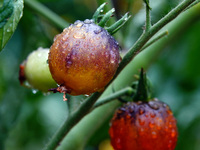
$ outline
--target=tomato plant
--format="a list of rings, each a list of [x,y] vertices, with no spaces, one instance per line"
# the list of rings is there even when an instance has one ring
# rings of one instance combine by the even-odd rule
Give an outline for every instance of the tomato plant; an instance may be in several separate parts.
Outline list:
[[[199,38],[200,33],[199,26],[199,0],[191,0],[171,1],[127,0],[123,1],[105,0],[93,1],[95,0],[79,1],[47,0],[43,1],[29,0],[8,0],[0,2],[0,17],[0,89],[0,149],[14,149],[18,150],[23,149],[66,149],[75,150],[112,149],[110,144],[110,138],[108,133],[110,120],[118,107],[123,104],[116,99],[125,99],[129,102],[135,94],[135,84],[132,85],[137,79],[138,70],[142,67],[145,69],[153,87],[153,94],[165,103],[169,105],[177,121],[178,135],[177,150],[197,150],[200,148],[199,141],[199,95],[199,81],[200,73],[198,67],[199,61],[200,49]],[[91,70],[86,72],[92,76],[100,76],[109,73],[109,79],[104,82],[101,77],[95,81],[103,84],[92,87],[94,80],[91,78],[86,78],[84,74],[76,70],[72,76],[77,78],[72,84],[72,79],[68,78],[64,81],[65,75],[59,73],[64,66],[56,68],[57,76],[53,77],[59,85],[60,89],[57,89],[57,85],[47,82],[47,90],[45,86],[47,77],[43,76],[39,69],[41,59],[38,60],[34,58],[34,67],[29,67],[27,72],[36,71],[35,75],[40,76],[32,80],[28,79],[32,84],[33,90],[28,89],[20,85],[18,78],[20,68],[18,67],[28,58],[29,54],[40,47],[49,48],[53,45],[53,40],[56,35],[63,35],[62,31],[67,28],[77,20],[83,21],[87,19],[92,19],[96,28],[97,24],[102,30],[102,34],[109,32],[109,38],[112,36],[118,44],[113,44],[118,46],[116,56],[116,62],[114,67],[108,71],[101,69],[107,67],[109,61],[101,59],[104,55],[95,54],[95,58],[90,57],[92,63],[88,65],[83,63],[81,59],[77,59],[77,64],[80,65],[80,70],[85,67],[91,68]],[[67,86],[68,92],[64,92],[68,100],[63,102],[62,94],[52,92],[61,92],[63,81],[67,83]],[[97,44],[90,46],[86,44],[80,47],[87,47],[84,52],[84,56],[88,56],[87,53],[90,48],[97,49]],[[101,60],[102,68],[94,69],[97,59]],[[83,91],[78,92],[82,86],[96,90]],[[51,57],[48,61],[44,61],[46,68],[52,60]],[[42,84],[37,92],[35,90],[40,80]],[[101,39],[100,42],[106,40],[106,36]],[[58,80],[58,76],[62,77],[62,81]],[[119,63],[119,54],[122,58]],[[26,75],[22,70],[21,75]],[[108,47],[113,48],[109,43]],[[80,33],[76,27],[76,32]],[[25,79],[21,76],[21,81]],[[68,85],[68,80],[70,80],[70,85]],[[96,39],[94,43],[99,42]],[[90,40],[95,39],[93,36]],[[84,75],[83,79],[80,75]],[[77,81],[81,78],[81,82]],[[70,96],[70,88],[72,92]]]

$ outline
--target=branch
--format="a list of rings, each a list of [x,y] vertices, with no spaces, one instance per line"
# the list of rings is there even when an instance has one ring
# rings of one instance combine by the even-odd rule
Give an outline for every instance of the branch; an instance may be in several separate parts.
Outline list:
[[[151,26],[151,20],[150,11],[151,9],[149,5],[149,0],[145,0],[146,6],[146,21],[145,32],[148,32],[150,30]]]
[[[94,109],[102,105],[112,101],[120,97],[125,95],[129,95],[129,96],[133,94],[134,92],[133,88],[129,87],[127,87],[123,89],[114,93],[111,95],[110,95],[107,97],[100,99],[99,102],[95,103],[95,104],[92,109]]]
[[[200,0],[197,0],[194,2],[185,9],[186,10],[187,10],[194,6],[200,2]]]
[[[196,0],[185,0],[172,10],[164,17],[160,20],[154,25],[152,26],[148,32],[144,32],[141,36],[136,42],[129,50],[127,54],[126,54],[122,60],[122,61],[119,66],[116,74],[115,77],[115,79],[118,75],[132,59],[140,52],[142,48],[152,36],[156,34],[159,30],[174,19],[186,8],[192,3]]]
[[[146,44],[142,47],[141,51],[152,45],[154,43],[167,35],[168,35],[168,31],[165,31],[161,33],[151,40]]]
[[[59,145],[60,141],[64,140],[63,139],[73,126],[75,126],[85,115],[89,113],[93,105],[96,101],[101,95],[103,93],[100,93],[96,92],[84,101],[80,107],[74,113],[70,114],[64,123],[58,131],[52,138],[49,142],[47,146],[46,145],[45,150],[55,150]]]

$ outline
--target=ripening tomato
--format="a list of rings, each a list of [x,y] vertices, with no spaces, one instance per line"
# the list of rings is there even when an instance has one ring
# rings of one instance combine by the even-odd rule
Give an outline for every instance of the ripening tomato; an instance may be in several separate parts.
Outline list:
[[[93,21],[88,19],[83,22],[81,21],[77,21],[73,24],[68,27],[69,28],[64,29],[62,33],[56,36],[53,44],[50,49],[49,58],[48,56],[50,72],[55,81],[60,85],[64,86],[68,94],[74,95],[89,94],[102,90],[109,82],[113,77],[118,67],[119,61],[120,61],[119,48],[118,44],[114,38],[103,28],[93,23]]]

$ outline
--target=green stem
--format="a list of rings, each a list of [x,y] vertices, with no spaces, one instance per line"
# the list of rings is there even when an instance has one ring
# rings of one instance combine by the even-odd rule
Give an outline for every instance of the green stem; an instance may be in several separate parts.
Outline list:
[[[103,93],[100,93],[96,92],[83,102],[79,109],[73,113],[69,115],[65,122],[64,123],[58,131],[52,138],[49,142],[47,146],[46,145],[45,150],[55,150],[59,145],[60,141],[64,140],[63,139],[70,130],[74,126],[87,114],[89,113],[93,105],[96,101],[101,95]]]
[[[62,30],[70,25],[69,24],[69,23],[63,19],[58,15],[43,5],[39,2],[35,0],[26,0],[24,1],[25,5],[26,5],[39,14],[45,18],[49,21],[54,25],[60,29],[61,30]]]
[[[151,40],[146,44],[142,47],[142,51],[143,50],[150,46],[154,43],[162,38],[167,35],[168,35],[168,31],[165,31],[161,33],[157,36]]]
[[[150,9],[151,9],[149,5],[149,0],[145,0],[147,1],[146,4],[146,24],[145,31],[148,32],[150,30],[151,26],[151,22]]]
[[[200,2],[200,0],[197,0],[194,2],[185,9],[186,10],[187,10],[194,6]]]
[[[123,89],[114,93],[113,94],[99,100],[98,101],[100,102],[96,102],[92,109],[94,109],[102,105],[112,101],[122,96],[127,95],[129,96],[133,94],[134,92],[133,88],[129,87],[127,87]]]
[[[149,32],[144,32],[136,42],[129,50],[128,52],[124,57],[121,62],[119,66],[116,74],[115,77],[115,79],[118,75],[132,59],[140,52],[143,46],[147,43],[150,38],[154,35],[163,27],[168,23],[174,19],[186,8],[192,3],[196,0],[185,0],[172,10],[165,16],[154,25],[150,28]]]

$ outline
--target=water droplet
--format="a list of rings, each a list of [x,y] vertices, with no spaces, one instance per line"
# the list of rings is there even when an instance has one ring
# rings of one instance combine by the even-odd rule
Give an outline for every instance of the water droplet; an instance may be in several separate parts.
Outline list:
[[[152,120],[150,123],[149,121],[149,127],[152,128],[156,125],[155,124]]]
[[[115,8],[112,8],[111,12],[114,13],[115,12]]]
[[[154,112],[150,112],[151,119],[152,117],[153,119],[156,115],[156,113]]]
[[[103,12],[103,9],[101,9],[100,12]]]
[[[111,50],[110,57],[110,63],[113,63],[111,64],[115,63],[116,59],[116,54],[112,51]]]
[[[96,34],[100,34],[98,33],[102,32],[102,28],[98,27],[100,28],[95,29],[94,32]]]
[[[37,56],[40,57],[43,55],[40,53],[38,53]]]
[[[114,64],[115,62],[114,58],[113,60],[112,58],[110,61],[111,64]]]
[[[67,64],[70,65],[72,64],[72,61],[67,61]]]
[[[168,128],[169,129],[166,125],[164,130],[167,132],[168,132]]]
[[[62,46],[63,49],[66,49],[68,45],[67,43],[64,43]],[[61,52],[64,54],[65,54],[65,51]]]
[[[76,25],[78,27],[82,27],[83,26],[83,22],[81,22]]]
[[[158,104],[154,103],[156,102],[151,101],[147,104],[153,109],[158,110],[159,108]]]
[[[65,36],[65,34],[62,39],[64,41],[66,41],[68,37],[69,36]]]
[[[169,106],[168,105],[164,103],[162,104],[164,108],[165,106],[165,108]]]
[[[88,97],[91,95],[86,94],[83,96]]]
[[[92,59],[95,59],[95,53],[92,52],[90,55]]]
[[[167,145],[170,150],[172,146],[172,140],[169,140],[169,141],[168,145]]]
[[[145,123],[144,119],[139,118],[139,121],[138,119],[140,126],[141,124],[141,126],[145,124]]]
[[[83,22],[79,20],[78,20],[74,22],[74,25],[78,25],[76,24]]]
[[[126,116],[127,119],[130,119],[131,117],[130,113],[129,115],[128,113]]]
[[[57,38],[59,34],[57,35],[55,35],[53,40],[54,42]]]
[[[140,132],[144,132],[144,129],[142,128],[140,128]]]
[[[145,109],[142,107],[140,107],[139,110],[139,115],[141,115],[145,113]]]
[[[11,32],[11,30],[9,28],[5,31],[10,32]]]
[[[71,24],[68,28],[70,31],[72,29],[72,25]]]
[[[173,124],[174,123],[170,122],[169,123],[168,127],[171,128],[172,128]]]
[[[176,136],[176,132],[173,128],[171,132],[171,137],[175,137]]]
[[[86,37],[84,33],[76,32],[73,36],[74,38],[79,39],[84,39]]]
[[[20,15],[20,19],[23,15],[23,14],[21,11]]]
[[[151,135],[152,133],[152,138],[156,138],[157,136],[156,132],[155,131],[152,131]]]
[[[93,20],[86,19],[87,20],[84,20],[85,25],[86,24],[89,24],[93,22]]]
[[[68,28],[64,28],[63,31],[63,32],[67,32],[68,30]]]
[[[35,94],[39,91],[35,89],[32,89],[32,93]]]

